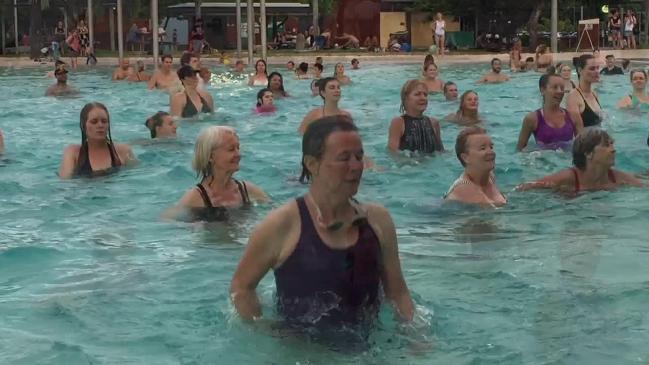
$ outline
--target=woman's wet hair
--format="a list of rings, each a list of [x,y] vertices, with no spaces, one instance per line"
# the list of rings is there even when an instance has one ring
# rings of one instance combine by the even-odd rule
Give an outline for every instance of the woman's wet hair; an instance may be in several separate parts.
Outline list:
[[[322,64],[318,63],[316,63],[315,62],[314,67],[317,69],[321,72],[322,72],[324,68]]]
[[[324,96],[322,94],[326,89],[327,84],[333,81],[339,82],[338,81],[336,78],[332,77],[327,77],[319,80],[318,85],[320,95],[324,100]]]
[[[487,134],[486,130],[480,127],[474,126],[468,127],[463,129],[458,135],[456,139],[455,147],[456,155],[462,166],[466,166],[466,164],[463,160],[461,156],[464,153],[466,153],[468,146],[467,147],[469,137],[475,135],[482,135]]]
[[[266,61],[262,59],[258,59],[255,63],[255,75],[257,72],[257,66],[260,62],[264,64],[264,74],[268,76],[268,70]]]
[[[578,57],[574,57],[573,60],[573,65],[579,78],[581,75],[581,71],[585,68],[587,64],[589,59],[595,59],[594,55],[588,54],[583,54]]]
[[[585,128],[585,129],[575,137],[572,147],[573,165],[583,171],[586,167],[588,155],[593,152],[596,146],[607,143],[612,143],[613,141],[612,137],[603,129],[594,127]]]
[[[351,117],[344,115],[338,115],[334,116],[330,116],[318,119],[309,125],[303,137],[302,144],[302,171],[299,179],[301,183],[307,183],[311,180],[312,174],[306,167],[305,160],[305,156],[311,156],[317,159],[321,158],[324,152],[327,138],[334,132],[357,132],[357,128],[354,123]]]
[[[343,66],[344,68],[344,64],[342,63],[336,63],[334,67],[334,77],[337,77],[338,75],[338,70],[337,72],[338,66]]]
[[[305,73],[309,72],[308,71],[308,63],[304,62],[301,62],[298,67],[299,70]]]
[[[156,128],[162,126],[164,121],[163,122],[163,118],[170,115],[169,113],[162,111],[158,111],[157,113],[150,117],[145,121],[145,126],[150,130],[151,138],[156,138]]]
[[[467,90],[460,96],[460,100],[458,112],[462,112],[462,111],[464,104],[465,101],[468,96],[473,93],[474,94],[477,96],[478,96],[477,92],[473,90]]]
[[[233,128],[225,126],[211,126],[202,130],[199,134],[196,140],[194,154],[192,162],[192,167],[199,177],[204,178],[211,175],[212,171],[212,166],[210,161],[213,150],[221,146],[226,135],[229,134],[236,136],[236,132]]]
[[[419,80],[413,79],[414,80],[409,80],[402,86],[400,94],[401,98],[400,112],[405,114],[406,108],[405,106],[407,98],[417,87],[422,86],[427,92],[427,87],[425,83]]]
[[[177,72],[178,77],[181,81],[185,79],[186,78],[194,76],[199,72],[198,70],[194,70],[191,66],[186,65],[181,67],[180,67]]]
[[[636,73],[640,73],[644,75],[646,80],[647,78],[647,72],[645,70],[641,69],[635,69],[631,71],[630,72],[630,80],[633,81],[634,74]]]
[[[257,94],[257,102],[256,106],[259,107],[263,104],[263,97],[266,92],[270,92],[272,95],[272,91],[268,88],[262,88]]]
[[[430,54],[427,54],[424,60],[424,66],[423,64],[424,70],[425,70],[430,63],[435,64],[434,56]]]
[[[547,73],[542,75],[539,79],[539,90],[542,92],[546,89],[548,85],[551,78],[554,77],[560,78],[563,82],[563,80],[559,74],[555,73]]]
[[[78,156],[77,166],[82,166],[86,163],[89,158],[88,147],[88,139],[86,129],[86,124],[88,120],[89,115],[92,110],[96,108],[102,109],[106,114],[108,122],[107,144],[109,145],[109,148],[114,149],[111,132],[110,123],[110,115],[105,105],[101,103],[97,102],[92,102],[86,104],[82,109],[80,113],[81,144]]]
[[[287,96],[287,94],[285,90],[284,91],[283,76],[278,72],[273,72],[269,75],[268,76],[268,81],[267,88],[270,89],[271,89],[271,81],[274,76],[278,76],[280,79],[280,87],[279,89],[283,96]]]

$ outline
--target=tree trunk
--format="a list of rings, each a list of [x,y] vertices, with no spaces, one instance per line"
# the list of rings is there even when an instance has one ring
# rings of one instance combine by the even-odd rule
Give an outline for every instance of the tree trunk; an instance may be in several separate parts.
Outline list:
[[[644,2],[645,14],[645,18],[644,29],[640,29],[641,36],[640,36],[638,41],[641,42],[643,39],[645,43],[646,43],[649,36],[649,21],[647,21],[647,15],[649,15],[649,0],[645,0]],[[641,35],[644,34],[644,36]]]
[[[31,19],[29,31],[30,43],[30,58],[34,59],[39,58],[41,53],[40,51],[43,46],[42,14],[41,0],[32,0],[31,7]]]
[[[538,41],[538,30],[539,20],[544,7],[544,1],[537,1],[535,4],[530,16],[528,23],[529,41],[529,50],[533,52],[536,48]]]
[[[196,0],[195,3],[195,15],[196,19],[202,18],[201,17],[201,12],[202,0]]]

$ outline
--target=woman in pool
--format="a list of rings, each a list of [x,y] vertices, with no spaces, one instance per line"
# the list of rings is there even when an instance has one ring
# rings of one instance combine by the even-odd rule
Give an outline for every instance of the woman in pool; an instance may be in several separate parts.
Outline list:
[[[549,51],[547,45],[542,44],[537,47],[535,57],[535,65],[537,73],[538,72],[544,73],[548,70],[546,69],[553,64],[553,58]]]
[[[318,85],[320,95],[324,101],[323,107],[319,107],[312,110],[305,116],[298,130],[299,134],[304,134],[309,124],[318,119],[328,116],[344,115],[351,118],[351,114],[347,111],[340,109],[338,106],[341,96],[341,90],[339,80],[330,77],[319,80]]]
[[[434,56],[431,54],[427,54],[425,57],[423,65],[423,70],[425,71],[428,65],[432,63],[433,64],[435,64]]]
[[[273,92],[269,89],[266,88],[259,91],[257,95],[257,102],[255,112],[260,114],[265,113],[272,113],[277,110],[274,104],[274,96]]]
[[[273,93],[274,97],[280,98],[289,96],[287,92],[284,89],[283,78],[281,74],[277,72],[274,72],[269,75],[267,88]]]
[[[139,59],[136,63],[136,67],[135,69],[131,68],[127,80],[133,82],[147,82],[150,80],[151,76],[145,70],[145,66],[144,61],[140,60]]]
[[[310,87],[312,96],[314,97],[319,95],[319,85],[320,79],[315,79],[311,81]]]
[[[145,125],[150,131],[151,137],[152,139],[161,138],[172,138],[176,137],[177,133],[177,127],[175,122],[173,118],[170,114],[162,111],[158,111],[157,113],[150,117],[146,120]]]
[[[634,108],[642,110],[649,110],[649,97],[646,90],[647,86],[647,73],[643,70],[637,70],[630,71],[630,78],[633,89],[633,93],[626,96],[618,102],[618,107],[623,108]]]
[[[333,77],[339,81],[340,85],[347,85],[351,83],[352,82],[350,78],[344,74],[345,68],[343,64],[342,63],[338,63],[335,65],[335,69]]]
[[[543,98],[543,106],[535,111],[530,113],[524,118],[517,146],[517,151],[522,151],[528,144],[529,137],[533,134],[537,144],[542,149],[554,149],[568,147],[576,134],[576,128],[568,112],[560,106],[565,94],[564,88],[565,84],[564,79],[560,76],[556,74],[544,74],[539,81],[539,88]]]
[[[522,43],[520,39],[515,39],[514,43],[510,52],[510,70],[513,72],[517,72],[524,68],[524,63],[522,60]]]
[[[478,113],[479,101],[478,94],[472,90],[467,90],[460,96],[460,105],[458,111],[450,114],[445,117],[444,120],[461,125],[473,125],[483,122]]]
[[[437,120],[429,118],[423,114],[427,108],[428,102],[428,93],[426,84],[418,80],[410,80],[405,83],[401,90],[401,106],[400,110],[402,115],[393,119],[391,123],[389,131],[388,148],[393,152],[397,152],[401,150],[418,151],[422,153],[431,153],[444,150],[443,144],[441,138],[440,124]]]
[[[388,211],[380,205],[360,203],[354,199],[359,187],[363,171],[363,146],[356,127],[351,123],[339,120],[341,116],[331,116],[314,122],[305,133],[302,143],[302,172],[301,181],[310,183],[308,193],[271,212],[254,230],[232,280],[230,291],[235,308],[242,319],[252,321],[262,316],[262,307],[254,289],[269,270],[273,269],[277,291],[277,307],[279,316],[290,324],[320,329],[339,328],[343,325],[363,328],[377,319],[382,286],[385,298],[393,304],[401,320],[412,321],[415,308],[401,271],[395,227]]]
[[[569,111],[571,118],[575,123],[578,134],[584,127],[597,126],[601,124],[603,112],[596,93],[593,89],[593,84],[599,82],[600,78],[599,65],[596,59],[591,55],[582,55],[574,60],[579,80],[579,85],[568,94],[567,105],[567,110]]]
[[[439,93],[443,91],[444,85],[444,81],[438,78],[439,74],[437,64],[431,63],[424,67],[423,77],[424,75],[423,81],[427,87],[429,93]]]
[[[182,67],[177,71],[178,77],[184,87],[184,92],[181,92],[172,94],[170,103],[171,115],[184,118],[194,117],[200,113],[210,113],[214,111],[214,104],[212,96],[208,92],[198,89],[198,71],[187,65]]]
[[[255,74],[250,76],[248,82],[248,86],[267,86],[269,81],[268,78],[266,61],[260,59],[256,61],[255,68]]]
[[[567,64],[559,64],[557,67],[559,74],[564,81],[564,89],[566,93],[568,93],[578,86],[574,83],[574,82],[571,77],[572,75],[572,68]]]
[[[107,108],[101,103],[93,102],[85,105],[81,111],[80,116],[81,144],[68,145],[64,151],[59,173],[60,179],[68,179],[74,177],[90,177],[104,175],[136,159],[130,146],[125,144],[113,144],[110,128],[110,120]]]
[[[463,174],[454,182],[445,196],[446,200],[456,201],[471,204],[475,204],[487,206],[501,206],[507,203],[506,197],[501,193],[496,184],[493,172],[495,165],[496,156],[491,139],[484,129],[477,127],[469,127],[462,130],[457,137],[455,147],[457,157],[464,168]]]
[[[232,176],[239,170],[241,157],[239,146],[239,139],[234,129],[223,126],[211,126],[202,130],[199,134],[196,141],[192,167],[201,178],[201,182],[185,193],[176,206],[163,214],[169,218],[175,218],[189,212],[192,220],[219,221],[228,219],[228,209],[250,205],[254,201],[264,202],[268,201],[268,197],[260,188],[249,182],[236,180]]]
[[[561,191],[576,193],[584,191],[604,190],[623,185],[644,186],[642,182],[632,175],[612,168],[615,163],[615,153],[614,142],[607,132],[598,128],[588,128],[579,134],[573,142],[572,153],[574,166],[543,178],[535,182],[523,184],[518,187],[519,190],[525,190],[543,188],[549,188]]]

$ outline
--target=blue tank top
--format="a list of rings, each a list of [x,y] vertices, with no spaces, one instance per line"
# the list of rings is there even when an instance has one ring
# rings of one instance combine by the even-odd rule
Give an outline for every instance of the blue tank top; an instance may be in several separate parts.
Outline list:
[[[354,245],[346,249],[332,249],[323,242],[316,229],[303,197],[299,197],[297,201],[301,222],[301,232],[294,251],[281,266],[274,271],[277,293],[278,314],[290,323],[322,326],[359,325],[371,323],[377,316],[380,303],[379,293],[380,281],[380,265],[381,253],[379,240],[368,222],[364,219],[358,226],[358,240]]]

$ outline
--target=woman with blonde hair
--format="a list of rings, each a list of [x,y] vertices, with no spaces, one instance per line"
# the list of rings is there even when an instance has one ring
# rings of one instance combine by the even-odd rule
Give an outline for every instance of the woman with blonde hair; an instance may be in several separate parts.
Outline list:
[[[239,139],[234,129],[226,126],[212,126],[202,130],[197,138],[192,165],[193,169],[201,179],[200,183],[185,193],[176,206],[165,213],[166,217],[173,218],[189,212],[192,220],[217,221],[228,220],[228,209],[251,205],[252,201],[264,202],[269,200],[267,196],[260,188],[249,182],[237,180],[232,176],[239,170],[241,157],[239,147]]]
[[[352,82],[350,78],[344,74],[345,68],[343,64],[342,63],[338,63],[335,65],[335,69],[333,77],[339,81],[340,85],[347,85],[351,83]]]
[[[445,117],[444,120],[462,125],[473,125],[483,122],[478,112],[479,100],[478,93],[472,90],[467,90],[460,96],[460,105],[458,111],[450,114]]]
[[[424,113],[428,105],[428,89],[424,82],[417,80],[410,80],[405,83],[401,90],[401,106],[400,111],[402,115],[394,118],[391,122],[389,131],[388,148],[393,152],[397,152],[402,150],[417,151],[424,153],[431,153],[444,150],[439,122],[424,115]]]
[[[430,63],[424,66],[423,73],[423,81],[427,87],[429,93],[439,93],[443,91],[444,87],[444,81],[439,78],[439,74],[438,67],[435,63]]]

